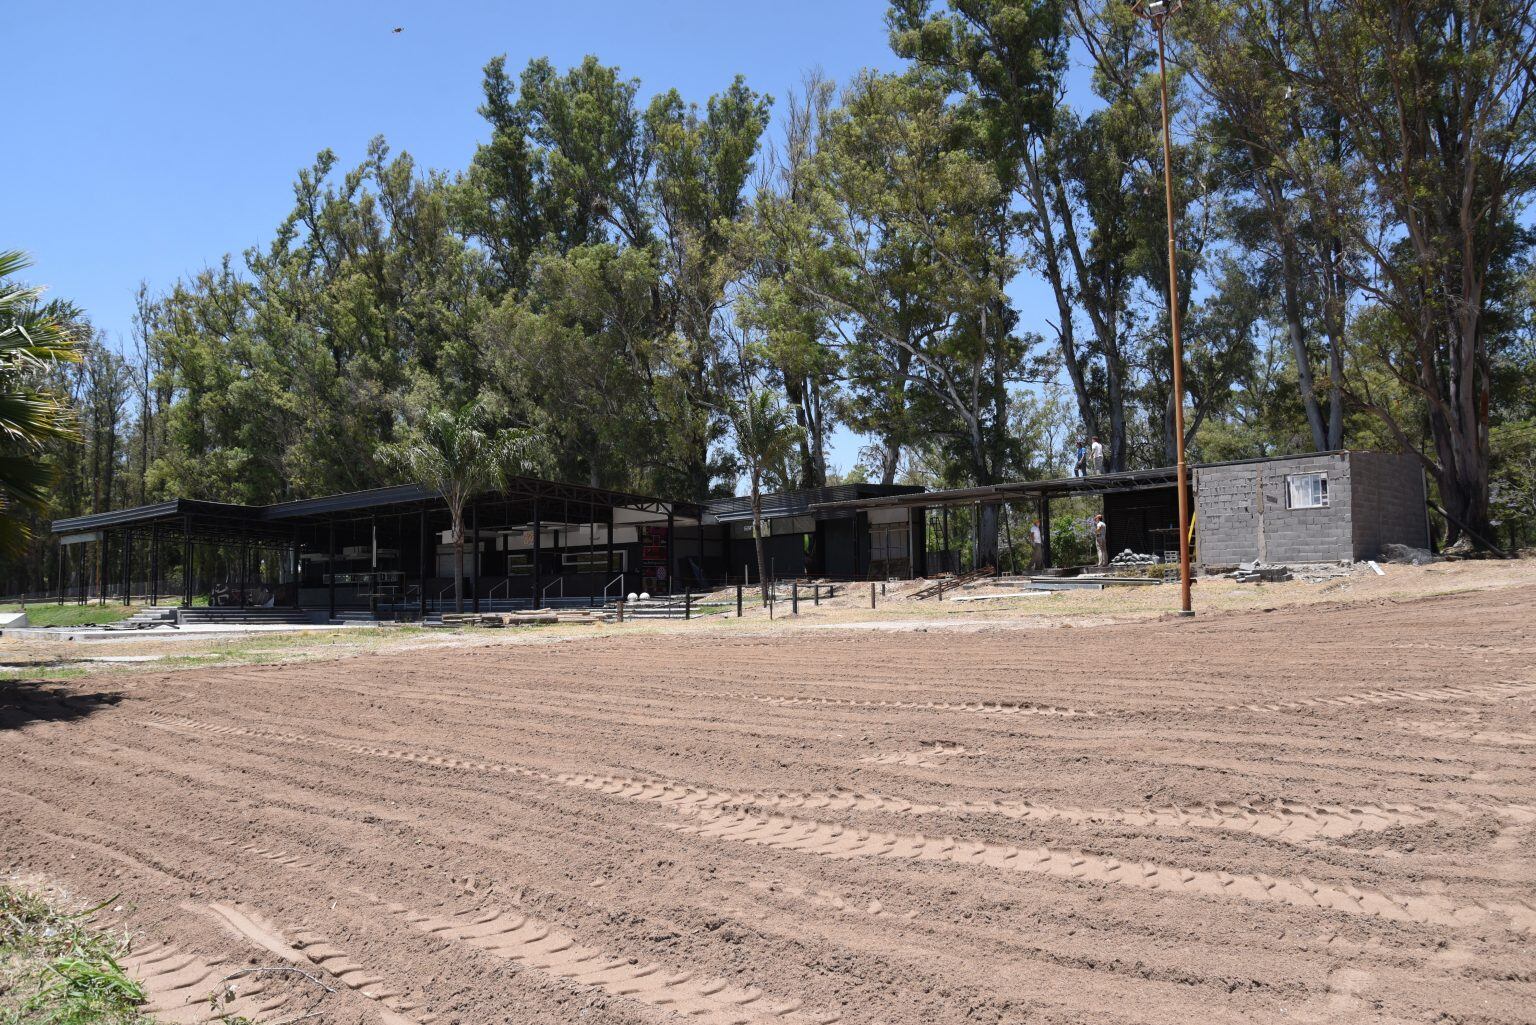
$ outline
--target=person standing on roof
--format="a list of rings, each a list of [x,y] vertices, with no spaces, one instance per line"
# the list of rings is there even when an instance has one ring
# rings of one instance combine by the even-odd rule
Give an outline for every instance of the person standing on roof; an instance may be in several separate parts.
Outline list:
[[[1080,438],[1076,445],[1076,452],[1073,473],[1073,477],[1083,477],[1087,475],[1087,449],[1085,444]]]
[[[1093,475],[1101,475],[1104,471],[1104,448],[1098,437],[1094,436],[1091,441],[1089,452],[1089,458]]]
[[[1098,566],[1107,567],[1109,563],[1107,537],[1107,525],[1102,514],[1095,514],[1093,521],[1093,532],[1098,558]]]

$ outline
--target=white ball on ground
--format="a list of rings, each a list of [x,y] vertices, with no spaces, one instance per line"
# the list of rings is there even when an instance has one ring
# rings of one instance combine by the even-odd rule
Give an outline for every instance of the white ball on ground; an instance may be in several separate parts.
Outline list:
[[[636,601],[638,596],[635,592],[630,592],[627,596],[627,600],[631,602]]]
[[[648,592],[643,592],[639,595],[641,600],[649,600],[651,596]]]

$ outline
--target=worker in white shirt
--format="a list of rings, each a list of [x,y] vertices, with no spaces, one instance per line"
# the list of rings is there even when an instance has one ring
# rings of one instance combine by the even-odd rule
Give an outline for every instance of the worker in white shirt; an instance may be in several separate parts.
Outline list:
[[[1038,572],[1044,568],[1044,553],[1042,528],[1040,522],[1037,518],[1032,524],[1029,534],[1032,549],[1031,572]]]
[[[1104,448],[1099,438],[1095,435],[1091,441],[1089,455],[1093,475],[1101,475],[1104,471]]]
[[[1093,531],[1098,559],[1098,566],[1107,567],[1109,563],[1107,540],[1107,525],[1102,514],[1095,514],[1093,521]]]

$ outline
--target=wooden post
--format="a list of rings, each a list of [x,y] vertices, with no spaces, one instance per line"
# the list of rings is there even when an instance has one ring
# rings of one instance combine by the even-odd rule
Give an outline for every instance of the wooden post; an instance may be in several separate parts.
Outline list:
[[[691,591],[685,588],[684,599],[685,622],[691,619]]]
[[[798,616],[798,581],[792,581],[792,596],[791,607],[792,615]]]
[[[744,585],[739,582],[736,589],[736,606],[737,618],[742,618],[743,612],[743,597]]]
[[[871,581],[870,586],[870,605],[871,609],[876,609],[876,587],[875,582]]]

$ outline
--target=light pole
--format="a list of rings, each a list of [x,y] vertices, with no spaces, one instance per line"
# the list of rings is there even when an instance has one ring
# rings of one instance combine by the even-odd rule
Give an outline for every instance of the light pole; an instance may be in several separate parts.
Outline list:
[[[1171,163],[1171,141],[1166,64],[1164,22],[1183,5],[1183,0],[1141,0],[1135,6],[1136,11],[1150,21],[1157,35],[1161,101],[1163,168],[1165,191],[1169,283],[1168,292],[1172,357],[1172,383],[1176,440],[1181,594],[1181,613],[1193,616],[1191,590],[1189,499],[1185,450],[1183,369],[1178,292],[1174,211]]]

